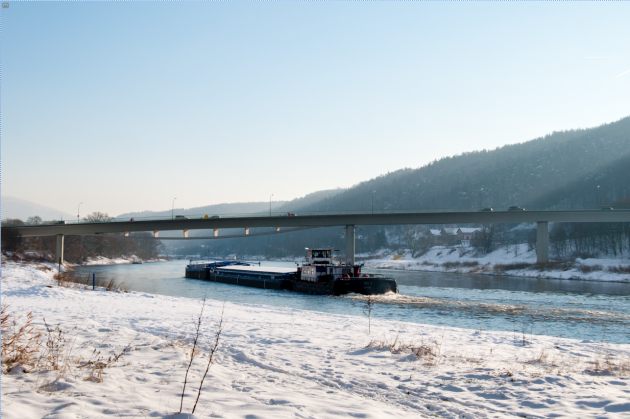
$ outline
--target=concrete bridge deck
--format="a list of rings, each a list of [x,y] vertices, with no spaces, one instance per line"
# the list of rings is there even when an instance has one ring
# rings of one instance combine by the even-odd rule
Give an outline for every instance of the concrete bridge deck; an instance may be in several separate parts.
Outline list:
[[[188,230],[214,230],[214,237],[218,237],[218,229],[245,228],[245,234],[249,235],[249,228],[275,228],[277,233],[282,228],[307,228],[341,226],[346,226],[346,256],[354,262],[354,230],[356,225],[402,225],[425,224],[459,224],[520,223],[524,222],[537,223],[537,253],[539,262],[548,262],[548,222],[588,222],[592,223],[611,222],[630,222],[630,210],[577,210],[575,211],[511,211],[475,212],[458,211],[446,212],[434,212],[346,213],[308,214],[295,216],[261,215],[238,216],[219,218],[203,218],[126,221],[117,220],[102,222],[2,227],[11,230],[24,237],[54,235],[58,236],[57,257],[63,259],[63,235],[86,235],[116,233],[144,232],[151,231],[157,239],[159,231],[183,231],[183,239],[188,238]]]

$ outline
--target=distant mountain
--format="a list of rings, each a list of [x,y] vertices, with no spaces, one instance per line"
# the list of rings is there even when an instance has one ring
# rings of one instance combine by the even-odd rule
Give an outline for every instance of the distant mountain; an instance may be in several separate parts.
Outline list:
[[[204,206],[185,209],[177,208],[173,211],[175,215],[184,215],[188,216],[195,215],[212,215],[257,213],[269,211],[269,202],[248,202],[244,203],[227,203]],[[162,211],[150,211],[123,213],[115,218],[129,218],[158,217],[171,216],[173,210],[169,209]],[[286,201],[272,201],[272,209],[275,210],[286,203]]]
[[[219,215],[267,213],[270,208],[270,202],[248,202],[246,203],[225,203],[185,209],[179,208],[173,210],[133,212],[122,214],[116,217],[123,219],[127,218],[160,217],[166,217],[172,214],[189,216],[196,215]],[[290,212],[294,212],[327,198],[337,195],[346,189],[336,189],[319,191],[308,194],[303,197],[294,199],[290,201],[271,201],[271,207],[272,211],[277,213]]]
[[[1,212],[2,220],[10,219],[19,219],[26,221],[29,217],[38,216],[44,220],[59,220],[63,218],[64,220],[76,218],[76,215],[72,215],[62,211],[46,206],[42,205],[23,199],[15,197],[2,195],[1,200]]]

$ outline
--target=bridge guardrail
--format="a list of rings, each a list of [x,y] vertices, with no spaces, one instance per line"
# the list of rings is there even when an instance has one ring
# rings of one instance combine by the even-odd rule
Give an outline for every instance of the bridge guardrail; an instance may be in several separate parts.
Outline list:
[[[438,213],[481,212],[482,208],[426,208],[422,209],[402,209],[370,210],[317,211],[311,211],[297,212],[295,216],[314,216],[335,215],[358,214],[383,214],[414,213],[423,214]],[[168,221],[173,220],[177,221],[178,219],[171,216],[156,216],[152,217],[142,217],[124,218],[116,217],[106,220],[97,221],[91,220],[64,220],[63,225],[91,224],[101,222],[110,223],[136,221]],[[272,212],[270,213],[266,212],[231,214],[197,214],[184,215],[185,219],[194,220],[205,219],[206,215],[208,216],[208,220],[212,220],[212,217],[229,218],[262,217],[268,216],[273,217],[289,216],[287,212]],[[550,212],[563,211],[602,211],[606,206],[599,206],[595,208],[579,209],[551,209],[528,207],[524,211],[546,211]],[[59,225],[60,221],[44,221],[37,226],[48,226]],[[612,211],[630,211],[630,206],[617,206]],[[508,212],[508,208],[493,208],[493,212]]]

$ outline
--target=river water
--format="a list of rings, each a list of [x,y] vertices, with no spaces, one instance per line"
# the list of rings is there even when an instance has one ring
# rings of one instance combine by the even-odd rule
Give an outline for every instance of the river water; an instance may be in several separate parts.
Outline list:
[[[630,343],[630,284],[622,283],[537,279],[515,277],[426,272],[379,270],[364,269],[364,272],[380,273],[398,280],[399,295],[378,297],[373,313],[376,318],[473,329],[507,331],[519,336],[525,333],[616,343]],[[88,266],[75,268],[85,273],[96,273],[97,281],[102,283],[114,277],[133,291],[200,299],[204,294],[211,299],[240,303],[260,304],[358,316],[363,316],[364,296],[314,296],[285,291],[259,289],[184,278],[186,260],[170,261],[136,265]],[[263,262],[263,266],[295,267],[295,262]]]

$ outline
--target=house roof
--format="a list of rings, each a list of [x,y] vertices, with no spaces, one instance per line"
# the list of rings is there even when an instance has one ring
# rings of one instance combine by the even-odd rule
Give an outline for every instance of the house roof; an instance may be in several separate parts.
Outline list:
[[[441,230],[434,229],[430,229],[429,231],[431,235],[441,235]]]
[[[442,230],[445,234],[452,235],[457,235],[457,229],[455,228],[443,228]]]
[[[470,234],[475,232],[483,230],[480,228],[459,228],[459,230],[463,233],[468,233]]]

